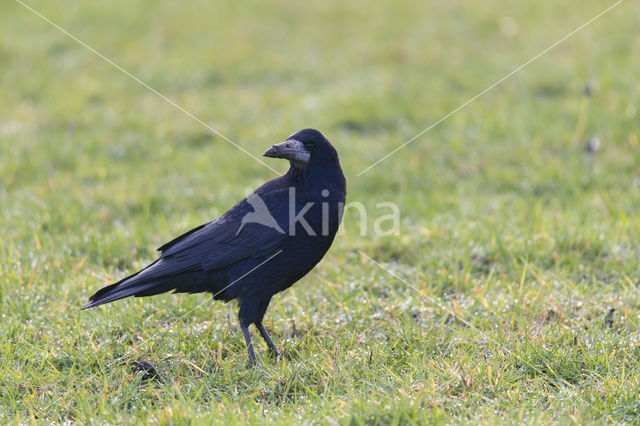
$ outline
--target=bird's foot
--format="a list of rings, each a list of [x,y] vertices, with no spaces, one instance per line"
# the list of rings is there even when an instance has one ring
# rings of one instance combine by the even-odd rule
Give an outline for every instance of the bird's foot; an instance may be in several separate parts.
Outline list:
[[[282,354],[281,352],[274,348],[269,351],[270,357],[274,358],[272,359],[278,360],[282,358]]]

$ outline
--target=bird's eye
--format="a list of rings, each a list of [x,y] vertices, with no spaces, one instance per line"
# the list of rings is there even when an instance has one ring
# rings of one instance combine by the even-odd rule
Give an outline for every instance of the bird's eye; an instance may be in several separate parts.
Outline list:
[[[303,142],[303,145],[306,150],[312,152],[314,148],[314,144],[309,142]]]

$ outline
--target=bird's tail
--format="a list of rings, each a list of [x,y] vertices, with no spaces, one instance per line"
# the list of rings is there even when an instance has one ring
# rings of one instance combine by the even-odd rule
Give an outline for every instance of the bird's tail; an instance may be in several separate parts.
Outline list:
[[[102,288],[89,298],[89,302],[81,308],[82,310],[94,307],[121,299],[132,296],[145,296],[157,294],[169,291],[173,288],[164,280],[160,278],[147,278],[142,273],[147,269],[153,265],[153,264],[143,270],[123,279],[118,282]]]

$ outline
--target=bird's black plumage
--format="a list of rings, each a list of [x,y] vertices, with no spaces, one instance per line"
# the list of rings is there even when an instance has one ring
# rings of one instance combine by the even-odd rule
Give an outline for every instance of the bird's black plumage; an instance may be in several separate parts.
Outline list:
[[[211,292],[215,299],[227,301],[235,299],[239,301],[239,321],[247,343],[251,363],[256,363],[248,330],[249,324],[255,324],[271,350],[278,353],[261,321],[273,295],[288,288],[312,269],[321,259],[330,247],[340,224],[346,193],[346,182],[339,163],[337,151],[318,130],[305,129],[289,137],[285,142],[275,145],[266,152],[265,156],[290,159],[291,167],[286,174],[264,184],[218,219],[197,227],[160,247],[160,258],[140,271],[95,293],[83,309],[89,308],[131,296],[149,296],[171,291],[178,293]]]

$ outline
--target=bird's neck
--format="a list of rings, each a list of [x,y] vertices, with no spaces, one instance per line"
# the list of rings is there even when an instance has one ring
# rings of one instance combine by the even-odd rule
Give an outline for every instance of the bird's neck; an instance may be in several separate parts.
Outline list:
[[[304,180],[307,173],[307,168],[304,166],[290,160],[290,168],[286,175],[293,181],[296,182]]]
[[[345,178],[339,166],[329,172],[328,169],[308,167],[304,168],[298,167],[291,162],[291,166],[286,175],[291,183],[299,188],[312,191],[332,188],[337,189],[341,189],[343,193],[346,185]]]

